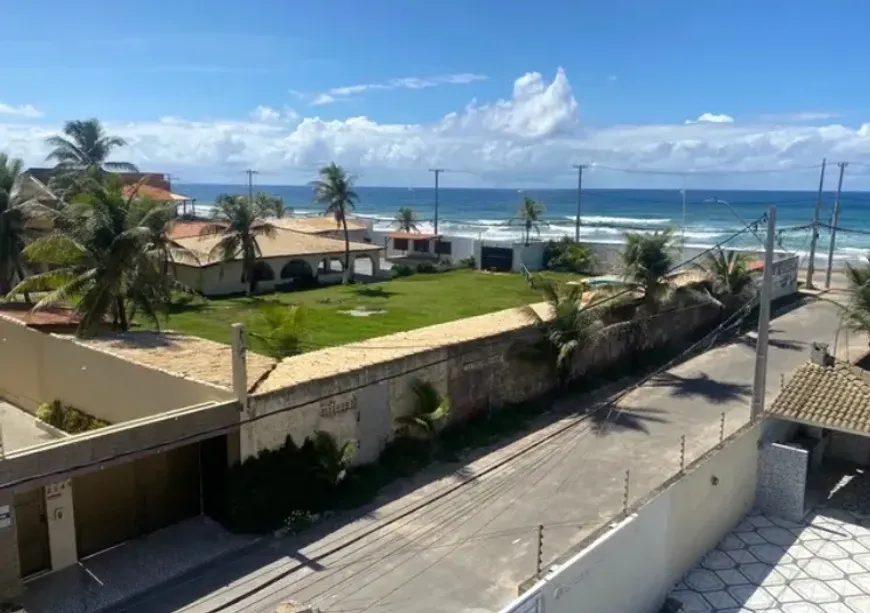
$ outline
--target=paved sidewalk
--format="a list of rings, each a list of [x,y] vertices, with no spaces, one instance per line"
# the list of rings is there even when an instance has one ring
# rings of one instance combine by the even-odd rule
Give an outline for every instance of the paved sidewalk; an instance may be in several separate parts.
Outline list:
[[[554,559],[614,515],[622,504],[625,470],[631,468],[631,500],[645,495],[677,471],[680,435],[686,434],[689,462],[719,442],[721,413],[725,414],[725,436],[747,422],[755,356],[751,335],[725,347],[714,349],[673,369],[629,395],[621,403],[622,412],[604,435],[591,430],[591,420],[565,419],[530,434],[400,498],[376,505],[369,513],[326,534],[316,532],[277,541],[176,584],[164,586],[124,611],[153,612],[274,611],[277,604],[290,599],[315,603],[326,613],[413,611],[422,613],[494,611],[511,600],[519,583],[534,573],[536,526],[543,523],[545,560]],[[819,340],[833,342],[840,321],[836,307],[815,301],[772,321],[767,399],[771,403],[783,379],[808,358],[808,343]],[[561,401],[562,409],[582,411],[582,397]],[[866,340],[853,338],[853,356]]]

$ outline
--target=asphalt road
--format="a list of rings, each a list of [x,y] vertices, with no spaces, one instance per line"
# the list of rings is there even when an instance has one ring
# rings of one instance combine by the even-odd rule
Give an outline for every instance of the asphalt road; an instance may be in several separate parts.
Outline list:
[[[515,597],[517,585],[535,571],[536,525],[544,524],[544,558],[551,561],[612,517],[621,509],[626,468],[631,470],[630,500],[647,494],[678,470],[680,437],[685,433],[689,462],[718,443],[723,412],[726,435],[748,421],[755,346],[751,335],[698,356],[660,375],[620,401],[620,411],[602,433],[592,430],[592,421],[568,416],[440,477],[434,472],[419,476],[403,496],[389,499],[387,493],[368,513],[341,525],[325,525],[321,533],[269,541],[243,556],[216,565],[195,576],[156,591],[123,611],[149,613],[181,610],[198,613],[222,611],[274,612],[277,605],[290,600],[315,603],[325,613],[413,611],[423,613],[495,611]],[[813,340],[834,343],[840,320],[836,306],[814,301],[772,320],[767,402],[771,402],[785,379],[808,358],[808,346]],[[838,351],[855,357],[868,347],[865,339],[840,335]],[[590,398],[580,396],[560,401],[561,408],[579,413]]]

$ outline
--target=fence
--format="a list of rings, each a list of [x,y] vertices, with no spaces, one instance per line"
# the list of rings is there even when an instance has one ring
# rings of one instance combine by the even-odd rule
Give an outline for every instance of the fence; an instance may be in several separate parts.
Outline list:
[[[573,549],[577,552],[550,572],[526,582],[531,587],[503,609],[502,613],[574,613],[578,611],[593,611],[597,613],[653,613],[658,611],[672,587],[700,558],[733,528],[752,506],[758,483],[759,442],[765,427],[764,423],[746,424],[726,438],[724,420],[719,428],[719,443],[696,460],[686,465],[685,436],[681,440],[680,464],[676,474],[652,492],[630,505],[631,477],[627,471],[624,483],[623,507],[612,519]]]

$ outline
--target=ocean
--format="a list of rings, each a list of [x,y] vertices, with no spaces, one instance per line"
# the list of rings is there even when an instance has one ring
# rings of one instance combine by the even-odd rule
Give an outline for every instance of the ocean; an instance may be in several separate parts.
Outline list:
[[[605,189],[583,189],[580,240],[591,242],[620,243],[624,232],[630,230],[650,231],[671,226],[683,237],[687,247],[702,248],[717,244],[750,222],[759,219],[771,205],[776,205],[780,247],[805,257],[810,245],[811,231],[806,226],[811,223],[818,193],[806,191],[687,191],[684,228],[682,196],[679,190]],[[577,205],[576,189],[474,189],[440,188],[439,193],[439,233],[501,241],[521,238],[523,229],[509,223],[524,195],[534,198],[544,204],[546,224],[541,227],[540,236],[545,239],[574,234],[574,217]],[[434,206],[434,188],[357,187],[360,201],[355,212],[360,216],[373,218],[375,230],[388,230],[398,207],[412,207],[420,221],[419,228],[424,232],[433,230]],[[844,262],[862,260],[870,251],[870,192],[844,192],[841,197],[835,258],[838,267]],[[279,196],[295,214],[306,215],[321,213],[312,203],[311,188],[303,186],[258,186],[254,189]],[[197,213],[208,211],[208,205],[221,193],[246,194],[246,185],[177,184],[173,190],[197,199]],[[760,249],[765,227],[762,223],[757,236],[749,231],[728,243],[730,247]],[[831,223],[835,192],[824,192],[820,222]],[[830,237],[829,230],[823,228],[820,233],[816,264],[827,258]],[[708,199],[726,201],[730,207]]]

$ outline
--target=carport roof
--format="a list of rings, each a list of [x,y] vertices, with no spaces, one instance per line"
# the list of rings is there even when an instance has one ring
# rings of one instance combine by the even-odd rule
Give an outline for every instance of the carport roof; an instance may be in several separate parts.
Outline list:
[[[776,399],[767,413],[769,416],[835,430],[870,436],[870,382],[867,371],[847,363],[831,360],[824,365],[809,361],[798,369]]]

